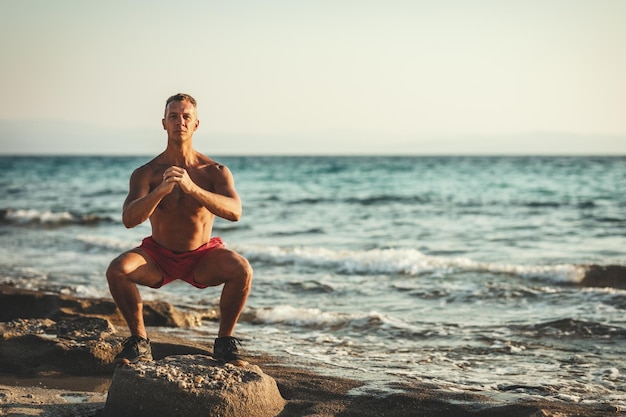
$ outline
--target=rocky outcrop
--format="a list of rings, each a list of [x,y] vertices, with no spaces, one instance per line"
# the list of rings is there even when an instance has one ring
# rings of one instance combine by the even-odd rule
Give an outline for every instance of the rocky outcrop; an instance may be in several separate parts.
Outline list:
[[[0,322],[7,322],[17,319],[34,318],[39,319],[48,318],[56,321],[76,317],[92,317],[105,319],[116,325],[125,327],[125,322],[114,302],[110,299],[79,298],[67,295],[50,294],[43,292],[16,288],[8,285],[0,285]],[[169,303],[164,302],[146,301],[144,305],[144,321],[147,326],[178,327],[186,328],[197,326],[203,319],[212,320],[218,319],[218,313],[216,309],[192,310],[182,311]]]
[[[626,289],[626,266],[620,265],[608,265],[604,266],[598,265],[590,265],[585,267],[585,274],[583,279],[580,284],[587,287],[609,287],[622,289]]]
[[[114,356],[119,352],[121,336],[117,335],[114,325],[106,319],[97,317],[72,317],[56,321],[49,319],[17,319],[7,322],[0,323],[0,373],[41,377],[68,375],[80,376],[95,375],[113,375],[104,416],[216,416],[249,416],[268,417],[278,415],[285,405],[274,379],[262,372],[258,366],[235,367],[231,365],[220,365],[210,357],[209,346],[194,346],[190,341],[184,344],[176,343],[172,339],[156,336],[152,343],[154,362],[118,367],[112,364]]]
[[[68,296],[50,295],[40,298],[35,294],[0,285],[1,303],[0,314],[9,318],[0,323],[0,377],[0,407],[0,415],[39,415],[65,417],[101,417],[105,406],[104,394],[116,369],[110,362],[120,348],[119,342],[127,335],[126,325],[117,327],[120,334],[112,333],[116,324],[89,306],[106,306],[106,300],[74,300]],[[621,413],[620,407],[609,403],[568,403],[518,396],[511,392],[504,400],[487,397],[478,391],[453,392],[430,383],[412,382],[396,386],[397,393],[382,396],[364,391],[356,395],[354,388],[362,388],[363,383],[356,380],[321,374],[291,365],[287,357],[273,357],[257,352],[251,360],[274,378],[282,396],[287,401],[279,417],[329,416],[358,417],[390,416],[409,417],[417,415],[472,417],[497,417],[505,415],[515,417],[554,416],[607,417]],[[212,341],[199,342],[151,327],[150,332],[153,356],[157,362],[169,356],[192,355],[210,356]],[[160,377],[185,384],[172,386],[174,390],[183,390],[190,398],[194,398],[194,392],[214,380],[216,388],[220,377],[215,370],[176,375],[168,370]],[[585,323],[557,322],[547,324],[547,331],[584,327]],[[612,328],[591,328],[591,336],[598,334],[614,336]],[[97,377],[98,387],[87,388],[84,377]],[[36,300],[41,300],[52,309],[47,312]],[[253,399],[246,399],[251,409],[257,409]],[[37,313],[39,318],[26,319],[31,311]],[[206,378],[211,372],[216,373],[216,377]],[[250,416],[265,416],[255,411]],[[191,381],[202,386],[190,387]],[[22,302],[12,300],[12,293]],[[218,367],[225,373],[229,367]],[[18,379],[5,378],[14,374]],[[165,415],[159,410],[154,416]],[[77,312],[84,308],[84,316]],[[14,307],[19,311],[8,311]]]
[[[115,333],[115,328],[108,320],[94,317],[77,317],[56,321],[45,319],[19,319],[0,324],[0,373],[8,373],[23,376],[80,375],[112,375],[116,367],[112,363],[115,355],[121,350],[122,336]],[[160,359],[170,355],[193,354],[210,354],[209,345],[196,345],[190,341],[183,345],[158,337],[152,340],[152,350],[154,359]]]
[[[76,318],[56,322],[49,319],[20,319],[5,323],[0,323],[0,371],[23,376],[46,376],[59,374],[82,375],[111,374],[113,368],[111,363],[119,347],[118,339],[112,335],[115,331],[113,325],[105,319],[97,318]]]
[[[247,416],[264,417],[273,417],[280,413],[285,404],[274,379],[263,373],[258,366],[250,365],[239,367],[227,364],[222,366],[210,357],[202,355],[169,356],[159,361],[138,363],[133,365],[117,367],[110,387],[105,408],[103,413],[103,417],[151,417],[155,416],[166,417],[189,416],[235,417]]]

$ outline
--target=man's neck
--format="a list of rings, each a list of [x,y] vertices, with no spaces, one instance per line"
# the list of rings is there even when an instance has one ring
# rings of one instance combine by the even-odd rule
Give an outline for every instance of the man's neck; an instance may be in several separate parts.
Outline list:
[[[182,144],[173,142],[174,141],[168,141],[168,145],[166,149],[163,154],[166,160],[170,162],[173,165],[182,167],[193,166],[197,163],[197,152],[192,148],[191,142],[187,142]]]

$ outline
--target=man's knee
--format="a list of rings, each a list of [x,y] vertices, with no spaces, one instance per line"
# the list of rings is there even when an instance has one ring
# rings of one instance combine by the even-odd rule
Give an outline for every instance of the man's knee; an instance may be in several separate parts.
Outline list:
[[[241,257],[242,269],[242,273],[244,277],[244,278],[248,284],[248,286],[251,281],[253,276],[253,269],[251,265],[247,259],[243,257]]]
[[[111,261],[107,269],[106,274],[107,280],[109,281],[125,277],[129,275],[132,271],[132,266],[129,261],[127,252],[125,253],[118,256],[118,257]]]
[[[249,288],[252,280],[253,273],[253,269],[251,265],[247,259],[240,255],[235,253],[232,261],[232,274],[230,278],[238,280],[244,287]]]
[[[248,260],[244,257],[240,255],[241,262],[243,270],[246,275],[251,276],[253,275],[253,269],[251,265]]]
[[[106,275],[108,282],[121,276],[125,275],[124,270],[124,266],[122,259],[122,255],[118,256],[118,257],[111,261],[106,271]]]

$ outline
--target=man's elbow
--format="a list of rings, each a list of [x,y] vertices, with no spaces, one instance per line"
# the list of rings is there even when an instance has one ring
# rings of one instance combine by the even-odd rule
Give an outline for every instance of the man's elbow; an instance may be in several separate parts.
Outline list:
[[[124,216],[123,214],[122,219],[122,221],[124,225],[127,229],[129,229],[133,228],[139,224],[139,222],[135,221],[136,220],[130,218],[129,216]]]
[[[239,209],[231,211],[225,216],[223,217],[232,222],[236,222],[240,220],[242,215],[242,210],[240,207]]]

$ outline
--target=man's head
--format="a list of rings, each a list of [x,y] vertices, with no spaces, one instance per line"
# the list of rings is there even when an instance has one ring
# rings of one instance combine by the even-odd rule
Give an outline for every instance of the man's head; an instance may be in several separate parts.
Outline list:
[[[166,100],[165,113],[166,116],[167,114],[168,106],[173,102],[181,102],[185,101],[191,103],[195,109],[197,105],[196,101],[191,95],[183,93],[179,93],[170,97]]]
[[[168,133],[168,138],[172,139],[179,138],[191,138],[195,132],[199,124],[199,120],[197,118],[196,101],[191,95],[179,93],[168,98],[166,102],[164,117],[162,121],[163,127]]]

